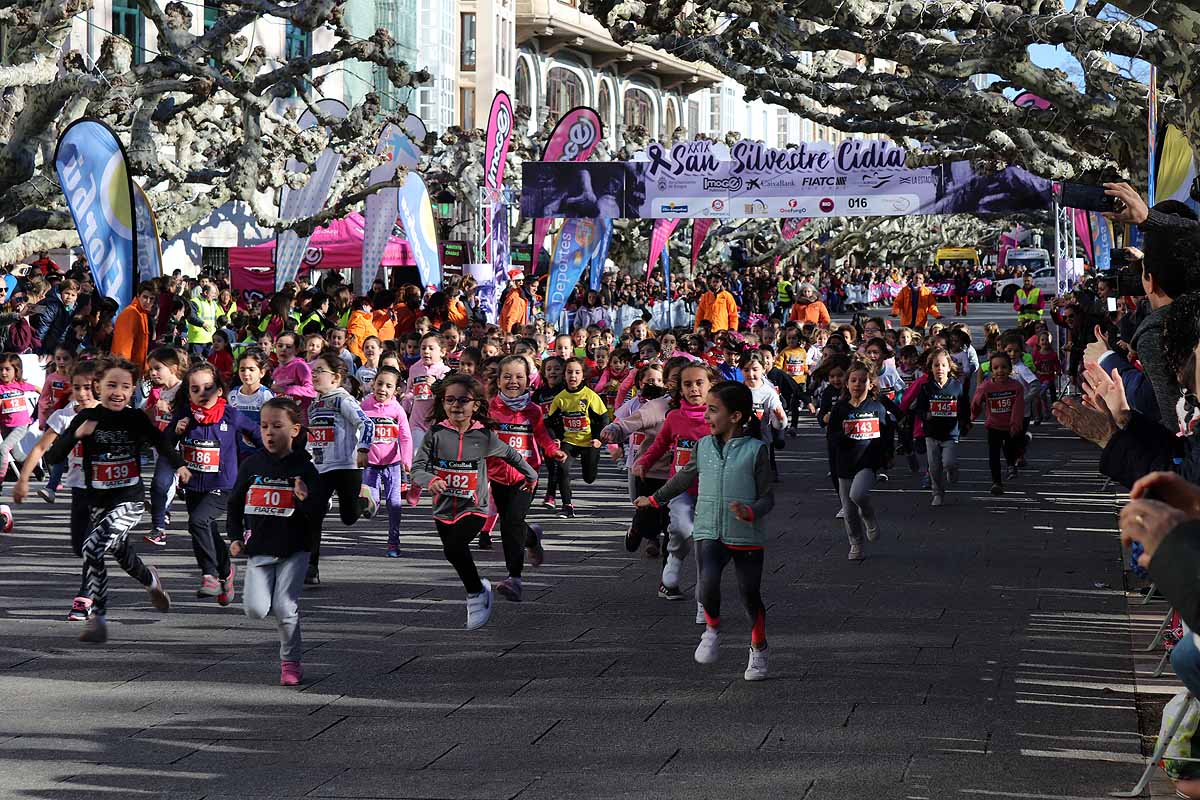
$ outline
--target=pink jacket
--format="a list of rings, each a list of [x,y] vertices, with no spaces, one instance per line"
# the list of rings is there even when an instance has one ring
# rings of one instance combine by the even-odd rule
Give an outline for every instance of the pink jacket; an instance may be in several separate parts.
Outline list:
[[[361,409],[366,416],[372,419],[374,425],[373,442],[368,454],[368,463],[372,466],[386,466],[399,463],[411,466],[413,454],[413,440],[407,416],[398,401],[394,399],[384,404],[379,404],[373,395],[369,395],[361,402]]]
[[[555,457],[560,451],[560,447],[547,430],[541,408],[530,399],[525,408],[519,411],[510,410],[499,397],[494,397],[489,404],[489,414],[496,425],[496,432],[500,440],[516,450],[535,471],[539,469],[544,457]],[[488,457],[488,480],[508,486],[524,482],[525,478],[521,472],[499,457]]]
[[[21,381],[5,384],[0,384],[0,426],[11,428],[26,426],[32,422],[32,415],[29,402],[26,398],[26,393],[35,393],[39,391],[37,387],[27,382]]]
[[[64,407],[69,400],[72,393],[72,385],[69,377],[55,372],[46,374],[37,405],[37,414],[39,426],[45,430],[49,415],[56,410]]]
[[[283,394],[293,397],[304,398],[315,398],[317,394],[313,387],[311,369],[303,359],[296,357],[291,362],[275,367],[272,374],[272,382],[281,389]]]
[[[646,468],[654,464],[670,449],[672,456],[670,468],[670,477],[692,460],[699,440],[710,433],[709,425],[704,420],[705,405],[691,405],[684,402],[681,407],[671,410],[666,416],[663,426],[651,444],[638,460],[637,464]],[[697,488],[695,484],[688,492],[695,494]]]
[[[451,371],[449,366],[443,363],[426,366],[423,361],[418,361],[410,367],[408,381],[403,399],[404,408],[408,412],[411,426],[417,430],[429,431],[428,416],[433,404],[433,385]]]
[[[649,447],[663,426],[669,407],[670,397],[665,395],[659,398],[641,404],[639,408],[625,416],[616,418],[604,430],[621,442],[628,440],[628,447],[637,452],[639,459]],[[665,480],[671,475],[671,455],[665,452],[646,472],[647,477]]]
[[[912,382],[905,391],[899,406],[902,412],[908,412],[918,393],[919,393],[921,385],[928,381],[928,374],[922,373],[917,379]],[[919,438],[924,435],[923,428],[923,421],[919,416],[913,415],[913,432],[914,438]]]

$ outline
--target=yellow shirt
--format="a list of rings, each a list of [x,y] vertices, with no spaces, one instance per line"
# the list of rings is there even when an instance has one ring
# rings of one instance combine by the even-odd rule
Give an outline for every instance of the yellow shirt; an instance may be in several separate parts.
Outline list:
[[[782,349],[775,360],[775,367],[787,373],[798,384],[805,384],[807,380],[807,350],[801,346],[796,346]]]
[[[589,388],[582,386],[577,392],[571,392],[565,389],[553,398],[546,417],[551,417],[557,414],[561,414],[565,442],[580,447],[591,447],[594,437],[591,422],[591,415],[601,416],[607,413],[607,408],[599,396]]]

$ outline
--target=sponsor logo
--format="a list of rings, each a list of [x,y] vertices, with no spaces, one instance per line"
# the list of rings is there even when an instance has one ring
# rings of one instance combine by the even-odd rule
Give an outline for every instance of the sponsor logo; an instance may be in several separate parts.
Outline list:
[[[507,104],[499,104],[496,111],[496,134],[492,146],[492,152],[485,177],[485,185],[491,187],[497,187],[499,173],[503,162],[505,146],[509,139],[512,124],[511,113]]]
[[[120,296],[131,281],[126,260],[133,253],[125,248],[133,245],[133,212],[124,157],[119,149],[105,155],[99,146],[86,151],[74,139],[62,143],[57,165],[61,183],[100,290],[109,296]],[[97,162],[108,155],[102,170],[97,170]],[[83,138],[80,129],[73,135]],[[96,173],[100,171],[100,180],[96,180]]]
[[[907,212],[912,207],[912,203],[907,196],[893,196],[891,197],[883,198],[883,202],[893,211],[899,213]]]
[[[826,197],[820,200],[819,205],[820,210],[824,213],[828,213],[832,212],[835,206],[834,199]]]
[[[751,178],[747,180],[746,187],[747,189],[752,191],[757,190],[761,188],[761,181],[757,178]]]
[[[719,212],[724,210],[725,206],[725,200],[717,198],[712,201],[711,206],[712,210]]]
[[[707,190],[724,190],[732,192],[737,192],[742,189],[743,181],[740,177],[732,176],[721,178],[703,178],[703,188]]]
[[[673,202],[662,203],[660,207],[660,212],[670,214],[687,214],[689,210],[688,204],[681,204]]]
[[[578,159],[582,153],[594,145],[598,137],[598,130],[592,119],[582,116],[570,126],[567,132],[567,140],[564,144],[562,161],[573,161]]]
[[[919,174],[915,175],[900,175],[900,185],[911,184],[935,184],[937,180],[934,174]]]
[[[861,183],[866,186],[877,189],[881,188],[891,182],[893,177],[892,175],[877,173],[868,173],[860,176]]]
[[[744,204],[744,212],[749,215],[763,215],[767,213],[768,208],[765,202],[760,199],[755,199]]]

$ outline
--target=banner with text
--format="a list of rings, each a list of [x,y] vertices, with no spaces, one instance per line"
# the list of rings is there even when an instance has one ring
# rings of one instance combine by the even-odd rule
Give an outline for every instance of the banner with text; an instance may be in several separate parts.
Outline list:
[[[855,139],[834,146],[823,142],[778,150],[746,139],[731,145],[728,159],[707,141],[679,143],[669,148],[654,142],[633,161],[604,163],[524,162],[521,213],[529,217],[718,218],[786,218],[970,213],[983,214],[1050,209],[1051,183],[1014,166],[994,173],[976,172],[969,161],[927,167],[907,168],[905,150],[885,141]]]
[[[600,227],[597,220],[583,219],[567,219],[560,230],[553,252],[546,294],[546,320],[557,323],[568,299],[581,277],[585,267],[592,263],[596,247],[601,237]]]
[[[572,109],[563,115],[552,132],[542,156],[543,162],[585,162],[603,137],[603,127],[597,111],[581,106]],[[551,220],[547,218],[534,219],[534,231],[533,244],[536,250],[540,250],[544,242]]]

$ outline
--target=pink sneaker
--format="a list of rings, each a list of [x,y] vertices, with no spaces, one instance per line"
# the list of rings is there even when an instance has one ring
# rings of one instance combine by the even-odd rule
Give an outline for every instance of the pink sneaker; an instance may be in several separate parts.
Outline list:
[[[282,661],[280,665],[281,670],[280,679],[280,685],[285,686],[296,686],[301,683],[303,675],[302,663],[298,661]]]
[[[234,565],[231,563],[228,577],[219,581],[220,592],[217,596],[218,603],[222,606],[227,606],[232,603],[235,597],[235,587],[234,585],[235,571]]]

